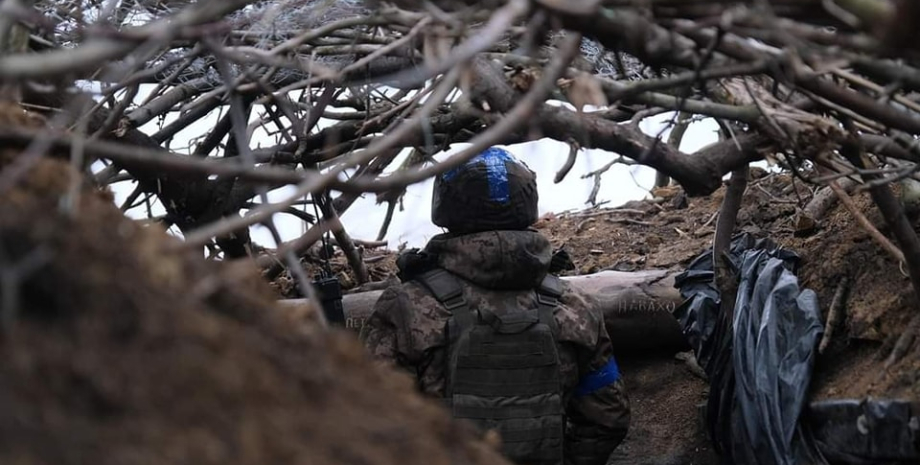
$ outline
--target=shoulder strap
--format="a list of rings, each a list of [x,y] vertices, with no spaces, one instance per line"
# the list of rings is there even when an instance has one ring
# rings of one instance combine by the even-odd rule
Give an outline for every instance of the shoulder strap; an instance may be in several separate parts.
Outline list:
[[[457,278],[445,270],[440,268],[436,268],[415,276],[415,279],[428,289],[435,298],[451,311],[467,304],[462,293],[462,288]]]
[[[539,317],[541,322],[548,325],[554,334],[558,334],[556,322],[554,316],[555,309],[559,304],[559,299],[562,295],[563,291],[563,283],[561,279],[554,275],[547,273],[536,290],[536,295],[538,306]]]
[[[451,312],[452,316],[448,323],[448,337],[452,340],[460,335],[464,330],[473,326],[476,321],[475,315],[471,312],[463,295],[463,289],[457,277],[442,268],[434,268],[418,275],[414,279],[424,286],[447,310]]]
[[[456,276],[441,268],[435,268],[415,276],[414,279],[423,285],[443,305],[451,312],[459,328],[467,328],[475,324],[475,318],[468,306],[463,294],[461,285]],[[557,328],[554,316],[555,309],[558,305],[563,292],[563,283],[561,279],[551,274],[547,273],[536,290],[536,296],[540,321],[550,327],[555,335]]]
[[[539,292],[549,297],[556,299],[560,298],[562,296],[564,288],[562,279],[554,275],[547,273],[542,280],[538,288]]]

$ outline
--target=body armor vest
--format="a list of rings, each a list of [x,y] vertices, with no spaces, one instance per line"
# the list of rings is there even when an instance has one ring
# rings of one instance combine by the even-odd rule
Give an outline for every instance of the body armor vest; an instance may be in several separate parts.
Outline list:
[[[562,290],[560,279],[549,274],[535,291],[538,305],[533,309],[511,308],[489,308],[469,309],[458,278],[439,267],[415,277],[452,313],[447,325],[447,359],[445,401],[454,417],[468,419],[485,430],[495,429],[501,437],[503,455],[518,464],[561,465],[563,461],[564,411],[560,364],[555,339],[557,328],[553,314]]]

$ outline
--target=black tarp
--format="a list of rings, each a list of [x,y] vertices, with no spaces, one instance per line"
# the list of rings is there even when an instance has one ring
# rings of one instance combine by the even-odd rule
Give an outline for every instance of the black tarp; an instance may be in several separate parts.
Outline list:
[[[742,465],[905,464],[920,464],[920,402],[877,399],[806,402],[817,345],[823,331],[818,303],[813,291],[799,288],[796,274],[799,258],[792,252],[778,247],[768,239],[756,239],[744,233],[732,241],[729,256],[738,284],[732,324],[720,316],[720,292],[715,288],[711,249],[696,258],[674,282],[686,300],[674,313],[710,382],[710,393],[707,405],[707,423],[714,446],[727,463]]]
[[[875,399],[853,400],[816,401],[810,404],[803,419],[810,431],[817,447],[830,462],[858,465],[880,464],[920,464],[920,401],[913,402],[898,400]]]
[[[823,332],[817,298],[813,291],[800,289],[795,274],[798,256],[777,246],[768,240],[757,240],[746,234],[734,239],[730,249],[731,263],[739,282],[732,326],[719,315],[719,293],[713,282],[713,263],[711,250],[698,257],[676,279],[676,285],[687,300],[674,312],[708,377],[711,385],[707,413],[710,432],[717,450],[732,464],[793,464],[809,450],[807,441],[802,440],[798,419],[805,405],[817,343]]]

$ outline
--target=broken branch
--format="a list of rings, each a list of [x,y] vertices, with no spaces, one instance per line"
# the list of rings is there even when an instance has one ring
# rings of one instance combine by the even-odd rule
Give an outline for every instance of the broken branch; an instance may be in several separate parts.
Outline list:
[[[898,264],[905,262],[904,254],[889,239],[879,232],[877,228],[865,217],[852,199],[846,192],[836,181],[831,181],[828,185],[845,207],[869,235],[887,252],[893,257]]]

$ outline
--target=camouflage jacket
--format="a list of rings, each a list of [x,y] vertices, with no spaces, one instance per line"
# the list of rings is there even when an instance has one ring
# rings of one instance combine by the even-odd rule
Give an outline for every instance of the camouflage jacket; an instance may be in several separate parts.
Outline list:
[[[630,414],[628,400],[617,370],[610,339],[603,323],[603,316],[594,299],[567,285],[555,312],[559,333],[557,338],[562,374],[567,423],[564,448],[566,464],[604,465],[611,453],[626,435]],[[534,289],[546,274],[551,258],[551,245],[545,237],[536,231],[491,231],[459,236],[447,234],[434,237],[425,249],[439,266],[461,278],[464,295],[471,309],[488,306],[490,302],[515,301],[523,308],[536,308]],[[408,281],[389,288],[382,294],[361,333],[362,339],[374,357],[393,363],[415,375],[421,392],[443,398],[445,387],[446,357],[445,325],[451,314],[418,282]]]

